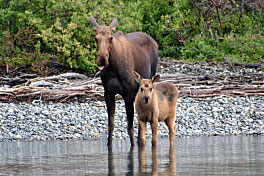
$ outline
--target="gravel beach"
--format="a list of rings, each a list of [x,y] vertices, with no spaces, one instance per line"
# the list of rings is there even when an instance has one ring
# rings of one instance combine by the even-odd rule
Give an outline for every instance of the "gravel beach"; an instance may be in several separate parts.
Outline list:
[[[10,103],[0,103],[0,141],[6,141],[22,139],[29,140],[50,140],[85,139],[94,139],[102,137],[107,137],[107,115],[104,101],[90,101],[86,103],[74,103],[68,104],[56,103],[44,104],[35,100],[32,104],[22,103],[18,104]],[[264,135],[264,96],[247,96],[233,98],[225,97],[203,98],[196,99],[183,97],[179,98],[177,109],[176,126],[177,131],[176,136],[186,137],[190,136],[211,135]],[[118,101],[116,108],[115,125],[114,138],[128,138],[126,127],[127,125],[124,105],[123,101]],[[160,122],[158,129],[158,137],[168,137],[168,130],[164,122]],[[135,117],[134,125],[135,129],[135,137],[137,137],[137,118]],[[151,131],[149,123],[147,126],[147,137],[151,137]]]
[[[23,102],[17,104],[13,103],[0,103],[0,141],[25,140],[57,140],[80,139],[95,139],[107,137],[108,131],[106,107],[104,101],[96,101],[88,100],[84,103],[77,102],[71,103],[44,103],[35,99],[31,104]],[[206,135],[204,136],[219,135],[264,135],[264,96],[257,96],[252,95],[248,96],[241,96],[233,97],[221,96],[202,98],[189,98],[185,96],[181,96],[178,101],[176,119],[176,136],[184,137]],[[217,75],[224,76],[258,74],[258,79],[263,81],[264,77],[264,73],[263,68],[258,69],[244,68],[234,70],[227,65],[223,66],[213,65],[188,64],[166,63],[161,63],[159,69],[159,73],[176,73],[192,75]],[[128,138],[126,116],[124,104],[122,100],[117,100],[115,122],[114,138]],[[158,137],[168,137],[168,130],[164,122],[160,122],[158,129]],[[135,137],[137,137],[138,128],[137,119],[137,115],[135,115],[134,125],[135,133]],[[149,123],[147,126],[147,137],[152,137]]]

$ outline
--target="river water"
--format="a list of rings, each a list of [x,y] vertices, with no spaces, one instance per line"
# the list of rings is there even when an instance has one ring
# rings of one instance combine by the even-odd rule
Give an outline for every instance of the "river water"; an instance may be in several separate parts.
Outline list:
[[[135,147],[131,149],[129,140],[114,140],[112,149],[108,150],[106,139],[94,140],[47,141],[27,141],[5,142],[0,142],[0,175],[264,175],[264,136],[216,136],[214,137],[203,137],[175,138],[175,148],[170,148],[168,138],[160,138],[157,148],[151,148],[151,140],[148,138],[146,147],[142,148]]]

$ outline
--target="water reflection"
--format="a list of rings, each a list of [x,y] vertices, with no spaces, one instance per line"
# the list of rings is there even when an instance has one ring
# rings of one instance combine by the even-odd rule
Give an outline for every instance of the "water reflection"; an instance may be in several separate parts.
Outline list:
[[[134,173],[134,147],[131,147],[129,153],[128,154],[127,161],[128,159],[127,172],[126,174],[127,176],[130,175]]]
[[[109,176],[114,175],[114,169],[113,154],[112,148],[113,147],[109,148],[108,155],[108,174]]]
[[[147,141],[147,145],[142,148],[135,147],[131,149],[129,140],[113,140],[113,148],[108,149],[106,139],[87,141],[33,141],[25,142],[21,141],[15,142],[0,142],[0,175],[177,175],[212,175],[216,174],[223,175],[260,175],[264,173],[264,136],[229,136],[227,137],[207,137],[185,138],[176,138],[175,143],[175,147],[170,148],[169,139],[159,139],[159,145],[156,147],[151,147],[151,140]]]
[[[165,172],[159,174],[174,175],[176,174],[176,156],[175,149],[174,147],[170,147],[169,155],[169,159],[168,168],[169,168],[168,172],[169,173]],[[146,147],[143,147],[139,148],[139,173],[147,173],[146,168],[147,170],[146,157]],[[159,175],[158,170],[159,167],[158,162],[158,156],[157,152],[158,148],[157,146],[153,146],[152,149],[152,154],[151,158],[152,160],[152,164],[151,166],[152,170],[150,173],[153,175]]]
[[[158,147],[156,146],[152,146],[151,159],[152,159],[151,170],[152,168],[151,172],[147,172],[148,164],[147,166],[146,152],[146,148],[145,146],[143,147],[139,147],[138,150],[139,158],[138,156],[139,162],[139,170],[138,170],[140,174],[144,174],[159,175],[176,175],[176,155],[175,148],[170,146],[169,155],[168,172],[163,172],[159,173],[159,165],[158,158],[159,156],[157,152],[158,151]]]

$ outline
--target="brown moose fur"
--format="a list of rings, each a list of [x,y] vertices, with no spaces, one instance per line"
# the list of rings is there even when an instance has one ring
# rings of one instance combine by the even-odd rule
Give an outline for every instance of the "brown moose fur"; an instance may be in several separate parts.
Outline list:
[[[157,127],[159,121],[164,121],[168,127],[169,131],[170,145],[174,145],[174,139],[176,132],[176,127],[175,123],[176,117],[176,110],[178,95],[178,89],[172,84],[167,82],[163,82],[155,84],[152,83],[159,81],[160,77],[159,75],[153,76],[152,79],[144,79],[136,72],[134,72],[135,79],[140,85],[138,92],[135,99],[135,106],[138,116],[138,122],[140,131],[139,138],[141,146],[144,146],[146,142],[145,134],[146,126],[146,122],[150,122],[152,130],[152,145],[157,145]]]
[[[95,38],[97,43],[97,47],[98,51],[97,56],[97,64],[101,72],[101,78],[104,89],[104,96],[107,108],[108,116],[108,146],[112,146],[112,135],[114,128],[115,100],[115,95],[120,94],[124,100],[126,109],[128,126],[127,127],[128,133],[130,137],[130,141],[132,146],[134,145],[134,131],[133,127],[134,113],[134,100],[139,86],[134,77],[133,71],[140,73],[145,78],[150,78],[155,74],[158,61],[158,45],[151,37],[144,33],[140,32],[136,32],[125,35],[120,31],[114,34],[113,35],[113,30],[117,27],[118,23],[117,19],[113,20],[110,26],[99,26],[92,15],[90,17],[90,22],[96,32]]]

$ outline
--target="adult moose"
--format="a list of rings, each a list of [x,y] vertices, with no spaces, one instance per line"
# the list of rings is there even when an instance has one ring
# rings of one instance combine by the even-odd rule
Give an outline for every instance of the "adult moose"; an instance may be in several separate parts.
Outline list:
[[[134,101],[139,85],[135,80],[133,73],[134,70],[145,78],[150,78],[155,74],[158,61],[158,45],[151,37],[144,33],[140,32],[136,32],[125,35],[120,31],[114,34],[112,33],[118,25],[118,21],[115,17],[109,26],[99,26],[92,15],[90,17],[90,23],[96,32],[96,36],[95,37],[98,51],[97,56],[97,60],[96,62],[101,73],[100,75],[104,89],[104,97],[106,104],[108,115],[108,146],[112,146],[112,134],[114,130],[115,101],[115,95],[120,94],[124,100],[127,117],[127,130],[130,138],[131,146],[134,146],[134,131],[133,127],[134,113]]]

